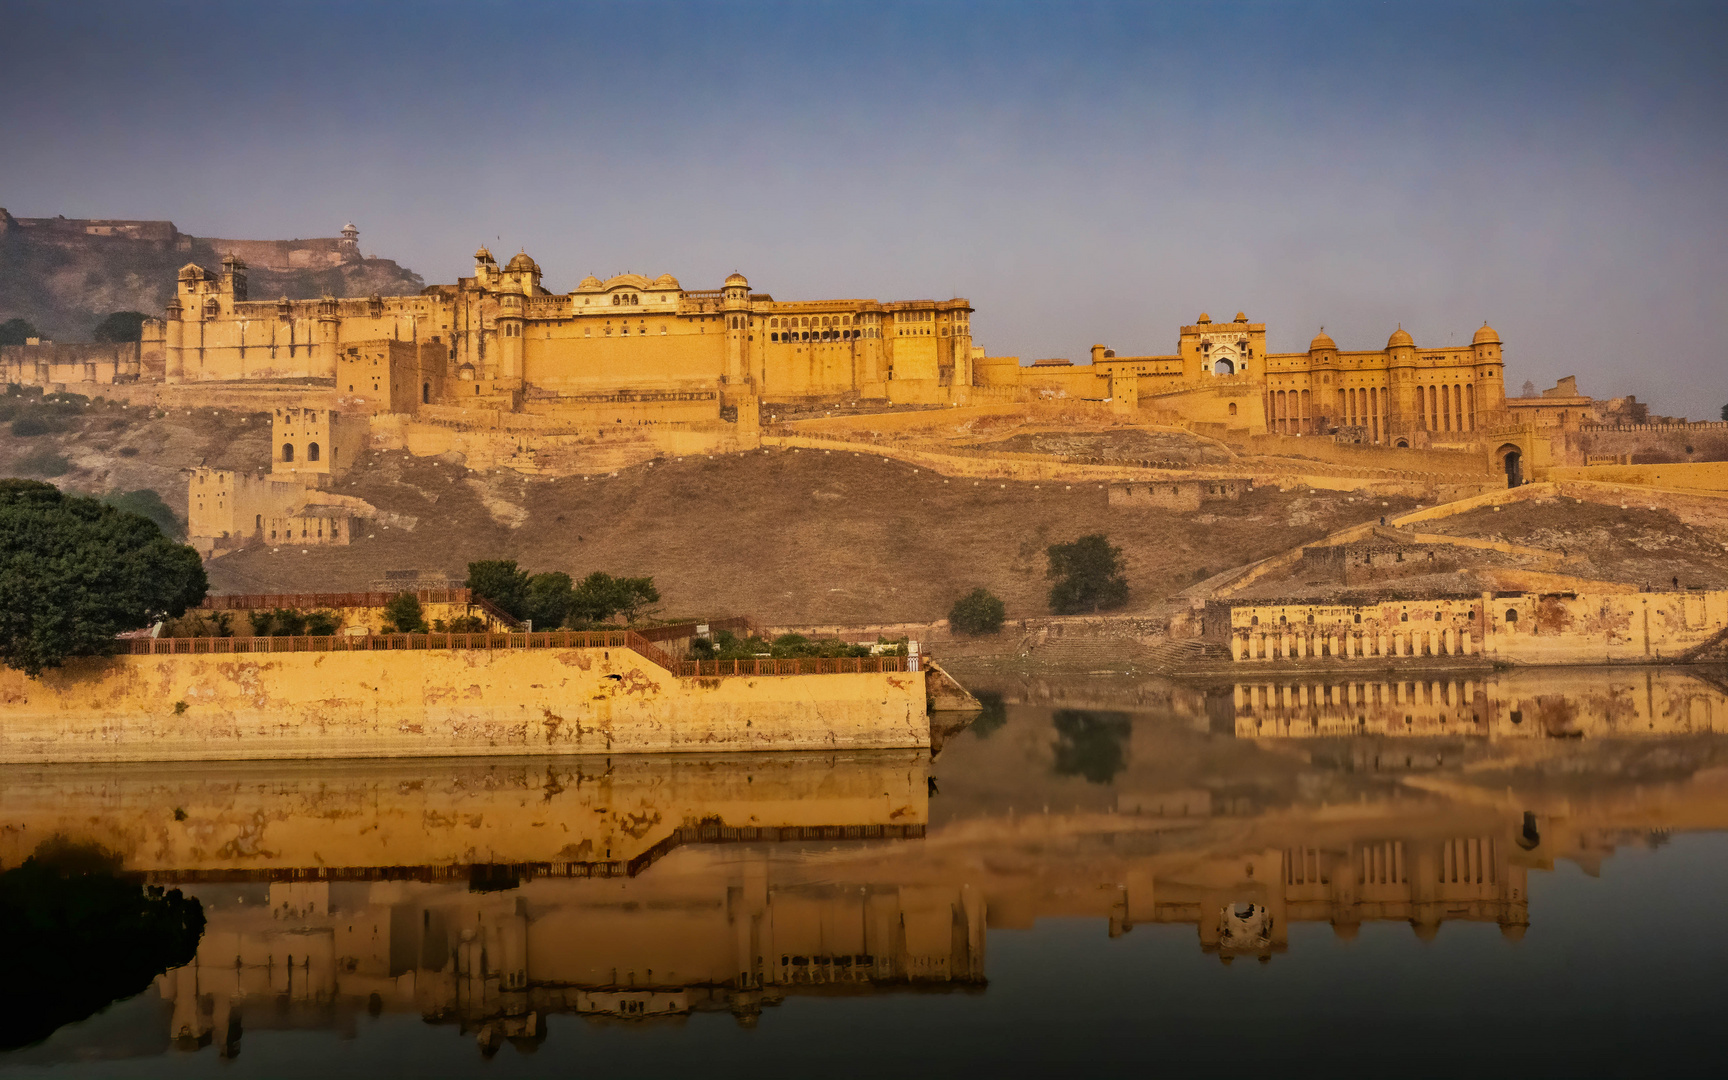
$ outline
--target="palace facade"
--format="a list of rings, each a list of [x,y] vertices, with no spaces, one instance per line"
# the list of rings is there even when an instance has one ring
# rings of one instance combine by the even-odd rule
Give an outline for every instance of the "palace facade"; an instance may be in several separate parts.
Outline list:
[[[713,412],[747,398],[799,399],[841,396],[932,403],[963,399],[971,380],[970,304],[964,299],[885,302],[863,298],[784,303],[752,289],[743,274],[732,274],[715,290],[685,290],[672,275],[587,277],[568,295],[543,288],[541,267],[524,252],[500,266],[485,247],[476,252],[473,276],[407,296],[315,301],[253,300],[248,295],[245,262],[230,254],[216,273],[190,263],[180,271],[177,292],[162,321],[147,325],[142,360],[147,371],[157,355],[168,383],[306,380],[332,380],[343,408],[361,412],[415,412],[425,404],[534,411],[626,393],[669,395],[697,392]]]
[[[1238,425],[1278,434],[1335,434],[1347,440],[1407,447],[1419,442],[1452,441],[1500,421],[1505,409],[1502,344],[1496,332],[1484,323],[1468,346],[1421,348],[1400,325],[1382,350],[1342,350],[1322,329],[1303,353],[1270,353],[1266,347],[1266,327],[1239,312],[1231,322],[1216,323],[1203,312],[1193,325],[1181,327],[1176,354],[1156,356],[1119,356],[1100,344],[1093,347],[1093,366],[1118,383],[1132,376],[1139,401],[1211,381],[1222,391],[1228,383],[1239,392],[1231,394],[1226,418],[1243,416],[1243,397],[1259,407],[1260,417]]]

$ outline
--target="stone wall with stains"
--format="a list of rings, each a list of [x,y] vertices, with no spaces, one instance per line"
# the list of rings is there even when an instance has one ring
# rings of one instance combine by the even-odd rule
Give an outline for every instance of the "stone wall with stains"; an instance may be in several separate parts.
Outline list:
[[[715,678],[678,678],[629,649],[569,648],[201,655],[133,655],[75,661],[37,678],[0,668],[0,763],[43,762],[810,750],[929,747],[924,673],[906,672]]]
[[[1213,638],[1227,636],[1232,658],[1239,662],[1337,659],[1342,660],[1474,656],[1516,664],[1575,664],[1672,661],[1728,632],[1728,590],[1687,589],[1655,592],[1520,592],[1347,604],[1240,602],[1228,604],[1228,626],[1223,625],[1222,609],[1207,616]]]

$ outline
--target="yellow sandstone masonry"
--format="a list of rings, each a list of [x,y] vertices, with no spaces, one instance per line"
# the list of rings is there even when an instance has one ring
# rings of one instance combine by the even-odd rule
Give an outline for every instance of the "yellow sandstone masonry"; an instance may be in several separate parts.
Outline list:
[[[123,656],[75,661],[35,679],[8,668],[0,672],[0,763],[176,760],[913,748],[930,746],[924,672],[901,672],[690,678],[675,676],[626,647]]]

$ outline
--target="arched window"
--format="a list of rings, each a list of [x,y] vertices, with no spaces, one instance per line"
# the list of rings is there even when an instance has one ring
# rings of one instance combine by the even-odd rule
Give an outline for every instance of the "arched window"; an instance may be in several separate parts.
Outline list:
[[[314,442],[308,444],[307,453],[307,458],[308,462],[315,462],[320,460],[320,448],[318,443]]]
[[[430,400],[430,383],[423,383],[422,400],[423,404],[429,404]]]
[[[776,332],[770,334],[770,338],[771,342],[779,342],[779,334]]]
[[[282,460],[285,462],[293,462],[295,451],[292,443],[284,443],[282,450]]]
[[[778,318],[774,318],[770,320],[770,328],[779,327],[779,322]]]
[[[1518,620],[1518,615],[1516,609],[1508,609],[1505,614],[1505,621],[1509,624],[1515,624]]]
[[[1233,416],[1237,415],[1238,409],[1236,403],[1233,402],[1228,404],[1228,415]]]

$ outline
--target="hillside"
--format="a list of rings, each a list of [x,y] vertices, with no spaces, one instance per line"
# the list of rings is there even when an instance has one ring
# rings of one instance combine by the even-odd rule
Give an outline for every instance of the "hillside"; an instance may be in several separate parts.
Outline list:
[[[87,341],[97,321],[115,310],[134,310],[160,315],[174,291],[177,271],[189,261],[216,269],[224,255],[208,239],[177,234],[171,242],[17,227],[0,229],[0,321],[21,316],[50,338],[63,341]],[[420,276],[390,260],[371,258],[333,265],[295,269],[248,268],[251,297],[307,299],[328,295],[349,296],[413,294],[425,287]]]
[[[539,479],[506,472],[476,475],[457,462],[373,453],[337,491],[419,520],[413,530],[378,528],[348,548],[260,548],[224,556],[209,564],[213,586],[224,591],[364,589],[393,569],[424,569],[461,575],[472,558],[510,557],[537,571],[557,569],[578,575],[594,570],[656,577],[667,613],[745,613],[776,623],[907,621],[941,618],[957,596],[981,584],[1005,598],[1011,618],[1047,614],[1044,547],[1099,531],[1125,550],[1133,596],[1130,610],[1144,610],[1202,576],[1408,504],[1340,494],[1264,491],[1196,513],[1108,509],[1105,490],[1093,486],[952,480],[875,457],[780,450],[663,462],[595,478]]]

